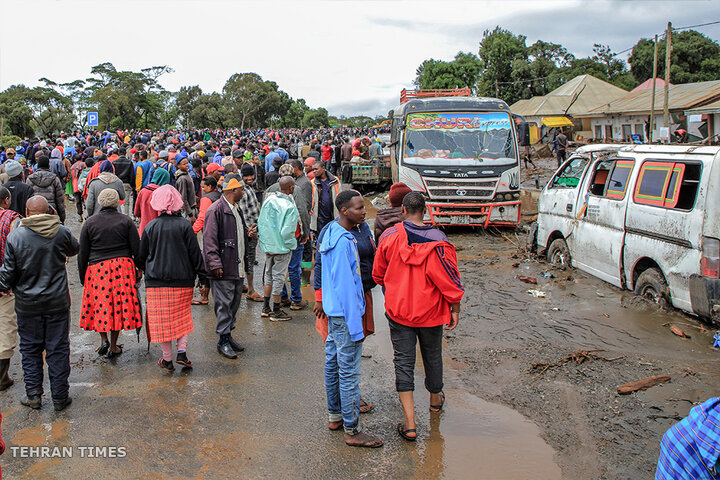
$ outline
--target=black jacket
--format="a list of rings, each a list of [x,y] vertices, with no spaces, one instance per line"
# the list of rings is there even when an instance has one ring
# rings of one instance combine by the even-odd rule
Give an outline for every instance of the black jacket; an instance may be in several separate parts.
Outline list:
[[[115,169],[115,175],[125,184],[130,184],[134,189],[135,183],[135,169],[133,163],[124,156],[120,156],[115,160],[112,163]]]
[[[112,207],[108,207],[101,210],[87,219],[82,228],[80,238],[80,248],[78,258],[78,268],[81,282],[83,285],[88,266],[113,258],[128,257],[134,260],[138,253],[140,240],[137,228],[132,220]]]
[[[139,252],[135,260],[136,266],[145,272],[145,287],[194,287],[196,275],[204,282],[205,277],[205,270],[199,245],[191,224],[188,220],[176,215],[161,214],[146,226],[141,239]]]
[[[7,182],[3,186],[8,189],[11,195],[11,202],[9,208],[10,209],[24,216],[26,215],[26,203],[28,199],[34,195],[34,191],[33,187],[27,184],[19,177],[15,177]]]
[[[15,296],[15,308],[18,314],[29,316],[67,312],[70,307],[70,299],[67,274],[65,265],[67,257],[77,255],[79,248],[79,243],[72,235],[69,229],[60,225],[56,233],[51,237],[43,237],[26,226],[21,225],[8,235],[3,265],[0,269],[0,290],[13,289]]]

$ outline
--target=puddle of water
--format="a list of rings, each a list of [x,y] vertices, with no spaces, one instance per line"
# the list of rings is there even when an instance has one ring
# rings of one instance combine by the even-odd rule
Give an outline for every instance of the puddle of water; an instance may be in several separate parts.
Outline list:
[[[418,443],[408,448],[408,454],[416,457],[416,478],[471,478],[499,480],[524,478],[543,479],[561,479],[561,469],[553,462],[554,450],[541,438],[539,428],[516,411],[500,405],[485,401],[467,392],[456,372],[465,367],[465,363],[446,358],[444,362],[444,390],[447,396],[446,409],[440,414],[428,414],[429,396],[423,386],[424,382],[420,356],[418,351],[416,371],[416,416],[420,429]],[[376,348],[372,358],[391,364],[393,356],[388,325],[384,315],[384,301],[381,289],[374,289],[374,297],[376,334],[367,339],[368,346]],[[429,423],[429,432],[424,430]]]

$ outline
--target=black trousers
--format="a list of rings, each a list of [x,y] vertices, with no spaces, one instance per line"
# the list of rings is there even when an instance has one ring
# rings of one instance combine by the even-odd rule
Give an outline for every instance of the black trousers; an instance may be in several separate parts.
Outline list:
[[[394,361],[396,380],[396,391],[401,392],[414,391],[414,371],[416,356],[416,342],[419,341],[425,374],[425,387],[432,394],[440,393],[443,389],[442,339],[443,331],[443,326],[427,327],[409,327],[398,323],[387,317],[389,321],[391,339],[394,352]]]
[[[64,401],[68,396],[69,391],[70,357],[69,324],[69,311],[57,313],[33,316],[27,316],[17,313],[18,334],[20,338],[19,349],[22,356],[22,364],[26,391],[27,395],[43,395],[43,352],[45,352],[45,362],[47,363],[53,401],[57,402]]]

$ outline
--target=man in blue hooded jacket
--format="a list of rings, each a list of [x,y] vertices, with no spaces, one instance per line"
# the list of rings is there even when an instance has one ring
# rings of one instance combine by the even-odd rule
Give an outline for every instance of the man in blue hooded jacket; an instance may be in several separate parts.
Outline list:
[[[335,199],[339,220],[327,224],[317,252],[322,262],[322,311],[328,318],[328,336],[325,343],[326,354],[325,377],[330,430],[338,430],[344,427],[346,445],[375,448],[383,445],[382,439],[361,432],[358,427],[360,408],[360,381],[363,332],[362,317],[365,311],[365,304],[357,242],[350,230],[365,221],[366,212],[363,199],[359,192],[351,190],[340,192]]]

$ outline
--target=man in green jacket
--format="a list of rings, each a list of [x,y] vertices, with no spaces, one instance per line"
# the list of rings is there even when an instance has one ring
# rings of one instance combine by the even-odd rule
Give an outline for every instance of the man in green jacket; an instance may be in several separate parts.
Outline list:
[[[286,321],[292,319],[289,315],[280,309],[281,295],[284,286],[292,251],[297,247],[297,241],[299,214],[291,196],[294,190],[295,182],[291,176],[284,176],[279,179],[280,192],[270,196],[263,202],[258,221],[259,244],[266,256],[264,275],[264,307],[260,316],[267,317],[272,321]],[[270,298],[272,294],[273,308],[270,308]]]

